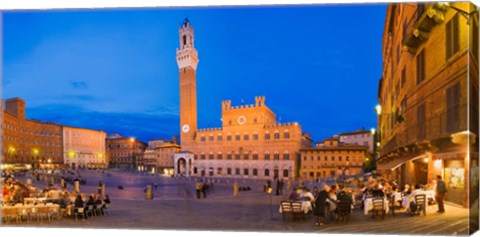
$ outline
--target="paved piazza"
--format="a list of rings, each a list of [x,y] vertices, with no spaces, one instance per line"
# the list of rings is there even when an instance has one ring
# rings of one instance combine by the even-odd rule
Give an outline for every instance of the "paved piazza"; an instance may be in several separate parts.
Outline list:
[[[92,171],[83,172],[83,177],[88,180],[87,185],[81,186],[81,191],[87,193],[96,192],[98,180],[103,180],[107,186],[107,192],[110,196],[112,201],[110,215],[75,221],[75,219],[65,218],[59,221],[12,224],[18,226],[67,227],[151,229],[218,230],[247,231],[300,232],[353,233],[371,234],[378,233],[387,233],[391,234],[400,233],[442,235],[468,235],[468,210],[447,205],[445,214],[436,214],[436,206],[428,206],[427,216],[413,217],[407,216],[402,210],[398,211],[394,217],[388,214],[384,220],[364,216],[362,211],[358,207],[354,210],[349,223],[332,223],[319,227],[314,226],[314,220],[311,215],[304,220],[292,221],[290,217],[284,220],[278,211],[280,201],[288,198],[288,191],[282,196],[272,196],[271,200],[268,194],[263,193],[263,181],[246,181],[240,180],[239,186],[251,186],[252,191],[240,192],[238,196],[234,197],[232,180],[223,179],[216,183],[205,199],[196,200],[193,180],[168,178],[119,172],[110,172],[110,176],[105,175]],[[158,187],[153,200],[145,200],[144,185],[157,182]],[[125,190],[118,190],[117,185],[123,185]],[[37,187],[42,187],[43,183],[36,183]]]

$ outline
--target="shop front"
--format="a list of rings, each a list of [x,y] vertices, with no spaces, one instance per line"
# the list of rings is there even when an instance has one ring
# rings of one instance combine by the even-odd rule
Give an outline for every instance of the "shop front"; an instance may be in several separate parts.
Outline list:
[[[460,205],[464,207],[468,207],[468,196],[469,190],[468,185],[469,161],[468,157],[467,152],[458,150],[459,151],[442,152],[434,153],[432,156],[432,172],[429,173],[429,179],[435,180],[437,175],[442,176],[445,183],[448,191],[445,196],[445,201]]]

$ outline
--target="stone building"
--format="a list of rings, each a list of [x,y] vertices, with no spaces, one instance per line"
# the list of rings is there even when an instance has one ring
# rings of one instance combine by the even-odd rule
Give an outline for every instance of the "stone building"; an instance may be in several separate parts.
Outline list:
[[[179,29],[180,48],[176,50],[180,81],[180,136],[182,152],[175,155],[175,175],[183,175],[229,177],[269,179],[274,178],[295,178],[298,171],[297,163],[300,149],[311,144],[310,136],[302,134],[301,126],[297,122],[283,123],[277,123],[275,113],[268,108],[265,103],[265,97],[261,96],[255,97],[255,104],[233,106],[230,100],[222,101],[222,127],[216,128],[198,129],[197,125],[196,90],[196,71],[198,63],[198,54],[194,46],[194,31],[189,21],[186,19]]]
[[[374,150],[374,133],[371,132],[373,131],[368,131],[362,128],[356,131],[350,132],[341,133],[337,135],[334,135],[334,137],[338,138],[340,143],[350,144],[354,144],[362,146],[367,146],[368,148],[369,153],[373,154]]]
[[[300,174],[303,179],[319,179],[336,177],[342,175],[357,175],[362,173],[364,164],[365,161],[370,158],[370,154],[368,151],[368,146],[353,144],[342,143],[336,138],[329,138],[320,143],[317,143],[315,147],[305,148],[300,150],[301,157],[300,166]]]
[[[2,159],[0,160],[3,165],[14,164],[31,165],[35,168],[40,167],[57,167],[63,164],[63,153],[62,126],[58,124],[29,119],[26,118],[25,101],[20,98],[10,98],[5,101],[5,107],[3,101],[1,102],[2,106]]]
[[[401,184],[426,184],[432,182],[440,174],[446,182],[449,191],[446,196],[446,201],[468,206],[469,174],[471,169],[478,168],[478,14],[468,14],[476,9],[469,3],[411,3],[389,4],[387,11],[383,37],[383,71],[378,90],[378,98],[380,105],[377,109],[378,117],[379,151],[378,170],[389,178],[398,180]]]
[[[64,164],[72,168],[108,168],[108,163],[106,153],[105,145],[106,133],[102,131],[80,128],[65,126],[63,126],[64,161]]]
[[[148,146],[144,153],[139,169],[139,170],[148,172],[153,173],[158,173],[166,176],[170,176],[174,174],[174,154],[181,151],[180,145],[173,142],[175,141],[170,141],[162,139],[150,140]]]
[[[146,144],[139,140],[134,138],[130,138],[115,136],[112,138],[106,138],[106,142],[107,158],[110,169],[111,168],[129,169],[132,170],[137,169],[138,165],[138,161],[142,159],[143,154],[147,146]]]

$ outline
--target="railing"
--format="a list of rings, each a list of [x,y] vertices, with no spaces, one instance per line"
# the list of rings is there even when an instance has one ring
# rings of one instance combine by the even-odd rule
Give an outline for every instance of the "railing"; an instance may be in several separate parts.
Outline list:
[[[399,148],[414,144],[425,140],[429,141],[444,138],[449,138],[452,133],[467,130],[467,103],[459,106],[459,122],[458,128],[454,128],[454,131],[447,131],[446,114],[446,110],[442,110],[437,112],[428,119],[421,124],[416,121],[413,121],[415,119],[409,118],[414,122],[408,123],[408,119],[405,120],[406,125],[397,125],[398,127],[395,133],[380,149],[380,157]],[[418,132],[423,129],[423,132]]]

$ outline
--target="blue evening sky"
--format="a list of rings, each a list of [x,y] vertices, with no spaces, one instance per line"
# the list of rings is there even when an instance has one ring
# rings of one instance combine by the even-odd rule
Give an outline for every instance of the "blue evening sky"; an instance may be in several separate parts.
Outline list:
[[[376,116],[373,109],[376,104],[377,87],[382,67],[381,47],[386,4],[371,5],[321,5],[276,7],[182,8],[86,10],[28,11],[4,12],[3,17],[3,98],[20,97],[26,99],[27,117],[69,125],[89,128],[136,137],[144,141],[156,138],[169,138],[179,134],[179,88],[175,51],[178,46],[178,27],[187,15],[195,30],[195,43],[200,59],[197,72],[198,122],[200,128],[221,126],[221,100],[231,99],[233,105],[254,103],[254,96],[265,95],[267,104],[282,122],[299,122],[305,132],[310,132],[316,142],[337,133],[351,131],[364,127],[368,129],[376,125]]]

